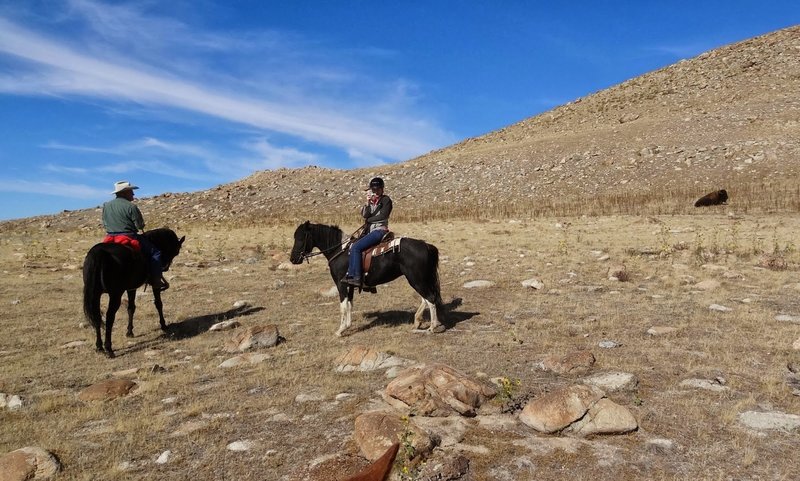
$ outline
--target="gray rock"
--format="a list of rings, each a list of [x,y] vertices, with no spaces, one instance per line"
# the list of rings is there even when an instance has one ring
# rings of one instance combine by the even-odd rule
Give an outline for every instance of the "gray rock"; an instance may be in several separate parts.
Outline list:
[[[254,448],[257,444],[252,441],[248,440],[240,440],[229,443],[226,447],[226,449],[236,452],[241,452],[248,451]]]
[[[700,389],[712,391],[717,392],[721,392],[729,390],[729,388],[721,383],[717,380],[699,379],[688,379],[681,381],[680,386],[683,387]]]
[[[775,320],[781,322],[788,322],[798,324],[800,324],[800,316],[786,315],[777,315],[776,317],[775,315]]]
[[[10,411],[15,411],[21,409],[23,406],[23,400],[20,396],[16,395],[12,395],[3,393],[0,393],[0,409],[4,408]]]
[[[758,430],[785,430],[790,431],[800,427],[800,416],[781,412],[767,412],[747,411],[739,414],[739,421],[747,427]]]
[[[653,326],[645,332],[651,336],[659,336],[673,333],[678,331],[678,328],[670,326]]]
[[[732,311],[732,309],[728,307],[722,305],[716,304],[710,304],[709,309],[714,311],[721,312],[728,312]]]
[[[164,464],[168,463],[172,455],[172,453],[170,450],[166,450],[159,455],[154,462],[157,464]]]
[[[598,343],[599,347],[607,349],[616,348],[621,346],[621,344],[615,341],[611,340],[603,340]]]
[[[271,358],[270,355],[262,353],[248,353],[240,355],[228,359],[219,365],[220,368],[230,368],[245,365],[253,365],[262,362]]]
[[[495,284],[494,282],[486,280],[475,280],[469,281],[462,286],[467,289],[478,288],[486,288],[494,286]]]
[[[609,372],[607,373],[598,373],[582,380],[582,383],[596,386],[607,392],[622,391],[629,391],[635,389],[638,384],[638,379],[634,374],[623,372]]]
[[[531,288],[537,290],[543,289],[545,285],[544,284],[541,280],[535,278],[531,278],[526,280],[522,281],[522,286],[524,287]]]
[[[221,331],[226,330],[233,329],[242,325],[238,321],[234,320],[226,320],[228,321],[223,321],[215,324],[210,327],[208,331]]]

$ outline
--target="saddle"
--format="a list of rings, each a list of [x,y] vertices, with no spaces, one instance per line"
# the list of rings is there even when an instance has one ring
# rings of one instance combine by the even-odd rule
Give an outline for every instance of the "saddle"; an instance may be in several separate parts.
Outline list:
[[[379,243],[370,249],[365,250],[362,254],[362,268],[365,278],[368,274],[371,266],[372,259],[388,252],[394,252],[398,250],[402,237],[395,237],[393,232],[389,231],[383,237]]]
[[[140,243],[138,240],[125,235],[112,235],[108,234],[104,238],[101,243],[113,243],[118,244],[132,248],[135,252],[140,253],[141,249]]]

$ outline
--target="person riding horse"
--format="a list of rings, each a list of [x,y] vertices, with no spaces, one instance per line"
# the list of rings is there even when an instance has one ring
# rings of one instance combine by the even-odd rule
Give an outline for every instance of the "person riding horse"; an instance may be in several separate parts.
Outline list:
[[[126,181],[119,181],[114,184],[114,199],[103,204],[102,213],[102,221],[108,236],[123,236],[138,242],[142,253],[148,263],[148,281],[154,290],[164,290],[169,286],[163,279],[161,251],[156,247],[145,237],[138,233],[144,230],[145,223],[140,210],[133,202],[134,198],[134,190],[139,188]]]
[[[389,196],[384,194],[384,182],[382,178],[376,177],[371,180],[367,189],[369,191],[367,203],[361,209],[361,214],[365,221],[364,227],[366,234],[352,244],[350,249],[348,270],[346,275],[340,282],[358,287],[362,285],[362,252],[379,243],[389,229],[388,223],[392,208],[392,202]]]

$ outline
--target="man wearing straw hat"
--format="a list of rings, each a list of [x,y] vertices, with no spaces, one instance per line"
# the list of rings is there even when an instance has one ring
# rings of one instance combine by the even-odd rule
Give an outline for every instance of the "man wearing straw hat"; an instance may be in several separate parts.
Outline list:
[[[138,231],[143,231],[145,224],[140,209],[133,203],[134,197],[134,190],[139,188],[126,181],[119,181],[114,184],[114,199],[103,204],[102,213],[102,219],[105,230],[109,236],[123,236],[138,241],[142,253],[148,261],[149,281],[153,289],[164,290],[167,286],[162,280],[161,252],[144,236],[140,235]]]

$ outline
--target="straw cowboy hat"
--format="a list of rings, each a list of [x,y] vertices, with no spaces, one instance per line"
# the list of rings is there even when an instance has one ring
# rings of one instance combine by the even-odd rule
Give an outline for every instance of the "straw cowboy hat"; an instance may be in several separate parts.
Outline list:
[[[114,183],[114,191],[110,194],[116,194],[128,189],[132,190],[140,188],[139,187],[131,184],[127,181],[119,181]]]

